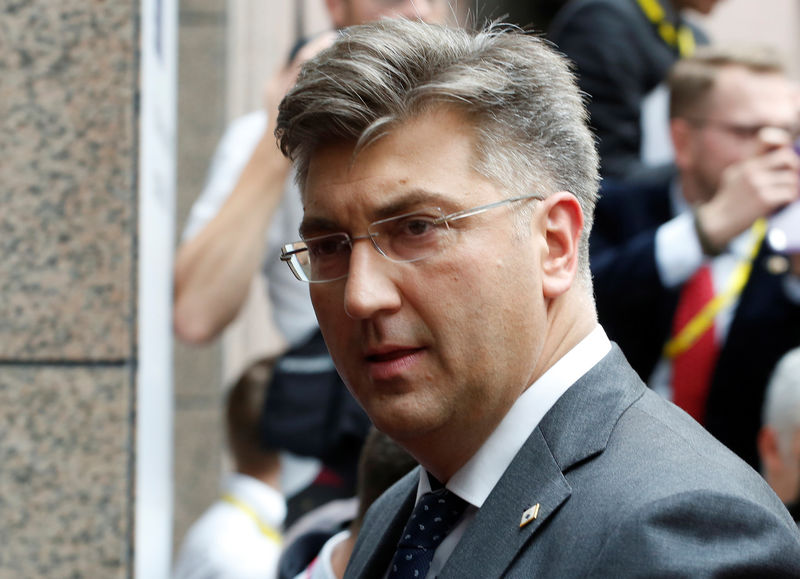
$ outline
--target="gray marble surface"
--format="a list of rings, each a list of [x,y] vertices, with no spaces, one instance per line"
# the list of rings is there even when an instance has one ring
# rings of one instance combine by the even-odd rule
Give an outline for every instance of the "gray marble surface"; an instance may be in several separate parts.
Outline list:
[[[126,367],[93,369],[65,367],[58,368],[0,367],[0,528],[0,578],[78,577],[93,578],[126,577],[130,542],[131,468],[129,459],[133,436],[130,391],[131,371]]]
[[[126,0],[23,0],[0,3],[0,579],[52,577],[132,577],[134,495],[130,475],[136,463],[130,403],[135,397],[136,315],[139,32],[139,3]],[[179,88],[179,228],[203,181],[207,164],[225,123],[226,0],[181,0]],[[176,361],[175,518],[176,540],[217,495],[222,446],[218,347],[181,352]]]
[[[135,395],[135,301],[138,117],[138,3],[125,0],[59,1],[29,0],[0,3],[0,579],[54,577],[93,578],[128,577],[131,571],[134,446],[131,405]]]
[[[120,359],[130,355],[133,335],[133,263],[136,199],[136,96],[138,77],[136,3],[121,1],[70,2],[5,2],[0,11],[0,208],[0,359],[30,360],[45,359],[97,360]]]

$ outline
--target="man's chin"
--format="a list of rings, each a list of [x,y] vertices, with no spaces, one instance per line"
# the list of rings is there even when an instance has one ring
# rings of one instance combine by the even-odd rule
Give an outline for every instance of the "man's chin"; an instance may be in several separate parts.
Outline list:
[[[384,433],[402,446],[406,447],[415,445],[432,433],[438,430],[429,418],[419,416],[418,413],[414,415],[409,415],[398,410],[392,411],[376,412],[374,416],[370,416],[375,427]]]

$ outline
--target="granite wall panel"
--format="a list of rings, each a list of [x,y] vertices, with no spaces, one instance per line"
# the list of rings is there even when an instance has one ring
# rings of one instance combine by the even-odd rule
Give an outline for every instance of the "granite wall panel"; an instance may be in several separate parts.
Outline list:
[[[121,359],[130,355],[134,311],[132,305],[132,262],[135,231],[138,55],[138,3],[127,0],[65,0],[58,2],[17,1],[0,4],[0,209],[0,360],[100,360]]]
[[[132,411],[131,407],[132,373],[126,366],[97,368],[0,366],[0,544],[0,578],[44,577],[103,578],[125,577],[129,566],[131,490]]]
[[[11,0],[0,3],[0,578],[43,577],[102,578],[131,577],[134,449],[132,403],[135,393],[135,301],[139,47],[139,2],[128,0]]]

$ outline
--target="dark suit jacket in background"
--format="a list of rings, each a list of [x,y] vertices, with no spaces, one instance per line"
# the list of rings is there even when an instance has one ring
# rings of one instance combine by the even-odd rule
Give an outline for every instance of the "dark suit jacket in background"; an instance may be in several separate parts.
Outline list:
[[[563,395],[541,421],[471,522],[439,576],[446,578],[627,577],[800,577],[800,533],[785,508],[759,475],[712,438],[687,415],[646,388],[632,370],[617,346]],[[369,510],[345,577],[372,579],[383,576],[403,528],[414,506],[419,473],[416,469],[384,494]],[[520,529],[522,512],[539,502],[539,516]]]
[[[671,333],[671,326],[681,288],[667,289],[662,284],[656,267],[655,236],[658,227],[672,218],[669,195],[669,181],[637,187],[604,182],[590,241],[591,262],[599,319],[611,339],[617,342],[634,368],[645,381],[649,378]],[[800,306],[788,300],[783,286],[785,274],[777,275],[768,271],[767,262],[776,255],[765,244],[756,258],[750,278],[742,293],[712,377],[704,424],[712,434],[756,468],[759,464],[755,438],[760,427],[764,392],[770,375],[779,358],[790,349],[800,345]]]
[[[548,31],[548,38],[575,63],[580,88],[590,96],[588,104],[592,126],[597,133],[602,175],[618,178],[634,178],[650,172],[639,159],[642,142],[641,109],[644,98],[665,79],[670,68],[679,56],[677,50],[667,45],[644,14],[635,0],[572,0],[556,15]],[[659,0],[670,18],[678,19],[668,0]],[[696,43],[707,43],[707,37],[694,26]]]

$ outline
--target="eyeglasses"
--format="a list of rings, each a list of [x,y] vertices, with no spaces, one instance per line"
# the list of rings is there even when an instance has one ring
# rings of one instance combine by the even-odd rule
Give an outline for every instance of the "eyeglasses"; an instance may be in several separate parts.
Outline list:
[[[702,127],[706,126],[718,129],[733,135],[739,138],[748,140],[753,139],[765,128],[775,128],[785,131],[793,142],[800,136],[800,124],[790,125],[754,124],[744,124],[711,119],[688,118],[687,121],[695,126]]]
[[[282,247],[280,259],[287,263],[298,280],[310,283],[330,282],[344,278],[348,275],[353,242],[368,238],[380,254],[394,262],[415,262],[429,257],[441,251],[449,242],[450,223],[512,203],[533,199],[542,200],[543,196],[535,194],[528,194],[445,215],[439,207],[425,209],[373,222],[367,228],[367,235],[353,237],[343,232],[320,236],[287,244]]]

